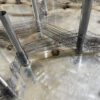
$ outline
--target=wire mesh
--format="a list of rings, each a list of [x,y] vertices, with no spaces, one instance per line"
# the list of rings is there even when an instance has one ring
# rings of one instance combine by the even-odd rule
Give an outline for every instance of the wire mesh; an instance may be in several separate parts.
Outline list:
[[[74,48],[76,47],[76,45],[78,34],[76,33],[73,32],[75,31],[68,31],[57,26],[50,24],[46,25],[43,25],[43,34],[44,34],[49,37],[53,39],[54,41],[59,43],[67,47]],[[100,37],[98,36],[99,37],[95,37],[88,35],[87,35],[85,40],[84,47],[85,49],[90,50],[100,50]],[[92,33],[88,31],[89,34],[94,34]]]
[[[42,38],[44,39],[40,39],[32,41],[24,45],[24,48],[25,50],[28,54],[33,53],[44,51],[45,51],[57,48],[58,47],[60,46],[52,40],[48,38]]]

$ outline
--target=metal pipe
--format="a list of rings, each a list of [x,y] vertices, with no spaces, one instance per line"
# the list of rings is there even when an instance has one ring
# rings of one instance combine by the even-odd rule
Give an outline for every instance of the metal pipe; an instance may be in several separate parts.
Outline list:
[[[17,5],[18,4],[21,4],[21,0],[16,0]]]
[[[32,0],[32,5],[35,16],[37,27],[38,33],[39,31],[41,36],[42,36],[41,27],[42,29],[41,24],[40,17],[37,4],[36,0]]]
[[[0,11],[0,18],[4,27],[6,30],[8,34],[8,36],[16,50],[17,54],[16,52],[19,62],[24,66],[27,66],[29,63],[28,58],[25,52],[21,46],[21,45],[17,37],[15,32],[14,31],[11,23],[7,13],[5,12],[7,11]]]
[[[17,96],[16,92],[12,89],[11,89],[5,80],[1,77],[0,78],[0,85],[2,85],[4,90],[3,91],[4,96],[5,95],[9,95],[13,97],[13,96]]]
[[[44,11],[45,9],[44,13],[47,17],[48,13],[48,9],[46,0],[42,0],[44,7]]]
[[[83,0],[82,7],[82,16],[79,28],[78,36],[77,45],[77,53],[80,54],[82,53],[83,49],[84,42],[87,31],[90,17],[92,6],[93,0]]]

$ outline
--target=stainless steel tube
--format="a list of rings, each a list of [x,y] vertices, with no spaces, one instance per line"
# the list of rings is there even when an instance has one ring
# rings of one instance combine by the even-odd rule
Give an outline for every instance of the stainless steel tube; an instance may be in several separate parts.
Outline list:
[[[11,89],[5,80],[0,76],[0,86],[1,84],[4,89],[3,93],[4,95],[8,95],[12,97],[17,96],[16,92],[12,89]]]
[[[2,23],[8,34],[8,36],[11,41],[17,52],[18,59],[22,65],[27,65],[29,63],[27,55],[26,55],[24,50],[23,50],[19,41],[17,37],[15,32],[14,31],[11,23],[7,13],[4,11],[0,11],[0,19],[2,22]]]
[[[78,36],[77,45],[77,53],[80,54],[82,53],[83,49],[84,42],[87,31],[90,17],[92,6],[93,0],[83,0],[82,7],[82,16],[79,28]]]
[[[44,10],[44,12],[47,17],[48,13],[48,9],[46,0],[42,0],[44,7],[45,12]]]
[[[32,0],[32,5],[35,16],[36,23],[37,25],[37,29],[41,34],[42,37],[41,28],[41,23],[39,13],[37,4],[36,0]]]

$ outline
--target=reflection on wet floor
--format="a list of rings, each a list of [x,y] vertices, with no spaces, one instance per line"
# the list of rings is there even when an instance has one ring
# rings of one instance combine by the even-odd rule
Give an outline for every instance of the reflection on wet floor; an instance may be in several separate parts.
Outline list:
[[[66,98],[69,100],[99,100],[100,98],[99,94],[100,92],[100,85],[99,87],[100,79],[100,66],[99,68],[100,63],[97,57],[97,55],[92,55],[90,56],[79,56],[81,57],[75,56],[72,57],[72,56],[56,58],[57,59],[53,58],[42,60],[37,61],[33,63],[32,69],[35,76],[35,83],[32,83],[31,79],[27,79],[24,95],[22,96],[22,100],[60,100],[66,100]]]

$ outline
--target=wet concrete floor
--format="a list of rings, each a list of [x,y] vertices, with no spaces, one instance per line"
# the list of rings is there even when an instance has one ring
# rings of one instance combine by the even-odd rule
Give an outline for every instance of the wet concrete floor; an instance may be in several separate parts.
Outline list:
[[[35,83],[33,83],[31,79],[27,79],[24,95],[22,96],[22,100],[60,100],[67,100],[65,99],[72,100],[99,100],[100,98],[100,85],[99,87],[100,79],[100,58],[99,56],[95,54],[94,56],[94,54],[90,56],[79,56],[81,57],[75,56],[70,56],[58,58],[52,58],[38,61],[33,63],[33,65],[32,69],[35,76]]]

